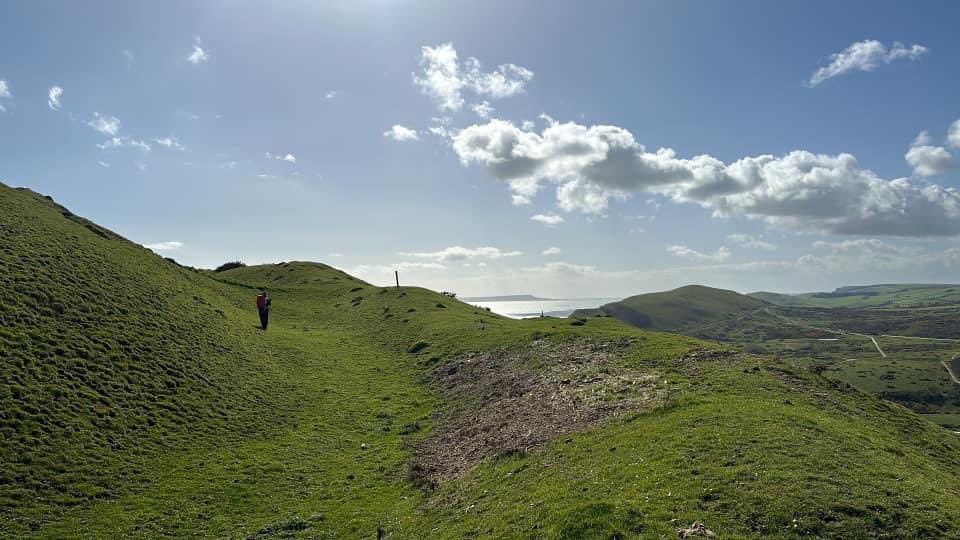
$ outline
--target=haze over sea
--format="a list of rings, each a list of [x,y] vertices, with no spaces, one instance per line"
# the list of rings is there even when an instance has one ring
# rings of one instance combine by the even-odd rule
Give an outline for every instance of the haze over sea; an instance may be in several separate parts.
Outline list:
[[[615,301],[615,298],[577,298],[573,299],[516,300],[512,301],[478,301],[464,300],[472,305],[487,308],[498,314],[517,319],[540,316],[541,312],[545,315],[560,317],[567,317],[575,310],[583,308],[595,308],[609,302]]]

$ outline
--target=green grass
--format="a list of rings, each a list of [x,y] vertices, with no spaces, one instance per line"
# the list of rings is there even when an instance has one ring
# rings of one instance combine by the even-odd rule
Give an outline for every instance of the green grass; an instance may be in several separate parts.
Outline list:
[[[581,310],[573,315],[588,316],[597,315],[601,312],[638,327],[666,331],[682,331],[721,320],[733,319],[756,310],[764,306],[764,302],[736,292],[696,285],[691,285],[669,291],[632,296],[620,301],[607,304],[595,310]]]
[[[182,537],[281,538],[374,537],[379,523],[391,538],[593,538],[674,536],[676,527],[699,519],[723,536],[959,537],[960,445],[955,437],[903,408],[764,357],[716,353],[724,347],[691,338],[638,330],[611,318],[590,318],[576,327],[565,319],[510,320],[422,288],[377,288],[323,264],[295,262],[213,272],[185,269],[76,217],[34,193],[0,187],[0,273],[5,309],[0,314],[0,431],[0,536],[56,538]],[[482,462],[462,476],[441,482],[435,491],[423,491],[407,478],[414,442],[429,436],[450,406],[430,383],[433,373],[463,353],[500,348],[526,350],[535,341],[614,340],[630,336],[635,343],[615,362],[624,373],[656,378],[668,397],[661,407],[620,417],[584,432],[559,437],[543,446]],[[269,332],[258,331],[253,294],[266,286],[274,300]]]

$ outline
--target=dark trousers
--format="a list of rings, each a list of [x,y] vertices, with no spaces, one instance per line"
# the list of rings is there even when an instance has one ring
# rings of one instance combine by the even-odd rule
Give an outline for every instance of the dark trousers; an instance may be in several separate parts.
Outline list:
[[[259,309],[259,314],[262,330],[266,330],[268,325],[268,321],[269,309]]]

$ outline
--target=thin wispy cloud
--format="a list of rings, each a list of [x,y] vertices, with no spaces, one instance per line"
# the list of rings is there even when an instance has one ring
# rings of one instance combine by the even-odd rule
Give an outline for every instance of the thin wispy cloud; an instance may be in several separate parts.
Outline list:
[[[471,110],[479,117],[484,119],[488,119],[495,109],[492,107],[488,101],[485,100],[481,102],[471,105]]]
[[[727,260],[730,256],[730,252],[726,247],[722,246],[712,253],[701,252],[684,245],[670,245],[665,250],[672,255],[694,261],[709,262],[721,262]]]
[[[142,140],[139,140],[124,136],[118,136],[116,137],[111,137],[104,142],[96,145],[101,150],[114,150],[128,147],[137,149],[146,152],[152,151],[150,144]]]
[[[431,259],[441,262],[451,262],[478,259],[483,259],[494,260],[507,257],[514,257],[522,255],[522,251],[504,251],[492,246],[488,246],[473,248],[468,248],[460,246],[452,246],[442,250],[433,252],[401,252],[397,254],[406,257]]]
[[[762,237],[756,237],[748,234],[738,233],[727,235],[727,238],[738,246],[749,249],[756,249],[770,251],[775,250],[777,246],[769,242],[762,240]]]
[[[865,40],[852,44],[843,51],[829,55],[829,64],[816,70],[806,83],[807,87],[814,87],[833,77],[856,71],[868,72],[899,59],[916,60],[928,52],[927,48],[921,45],[915,44],[908,47],[901,43],[895,41],[890,48],[876,40]]]
[[[557,214],[550,213],[548,214],[537,214],[533,215],[530,219],[536,222],[549,226],[555,226],[560,224],[564,222],[565,218]]]
[[[98,112],[94,112],[93,118],[87,122],[87,125],[102,134],[110,136],[116,136],[119,132],[121,126],[121,122],[118,118],[108,115],[103,115]]]
[[[184,151],[187,149],[175,136],[168,136],[161,138],[154,138],[153,142],[161,146],[166,148],[175,150]]]
[[[208,62],[210,58],[209,52],[205,49],[204,49],[202,40],[196,36],[193,46],[192,52],[187,57],[188,62],[195,65]]]
[[[295,156],[290,153],[288,153],[281,155],[276,155],[266,151],[265,156],[268,159],[282,161],[292,164],[296,164],[297,160]]]
[[[9,83],[5,79],[0,79],[0,100],[5,99],[12,99],[12,94]],[[7,110],[4,106],[2,102],[0,102],[0,112],[6,112]]]
[[[101,167],[105,168],[109,168],[111,167],[109,163],[102,161],[98,160],[97,162]]]
[[[178,250],[182,248],[184,244],[179,241],[167,241],[165,242],[160,242],[151,244],[147,244],[143,246],[154,251],[162,252],[169,251],[173,251]]]
[[[334,90],[329,90],[331,91],[327,91],[324,95],[325,99],[330,100],[334,100],[337,96],[337,92]]]
[[[560,254],[561,252],[560,248],[556,247],[551,247],[544,250],[543,250],[541,254],[547,256],[551,256]]]
[[[389,129],[383,132],[383,136],[390,139],[400,142],[415,141],[419,139],[417,132],[414,130],[398,124],[395,124]]]
[[[56,86],[56,85],[49,88],[48,93],[48,107],[52,110],[57,111],[61,110],[62,106],[60,100],[63,94],[64,90],[60,86]]]

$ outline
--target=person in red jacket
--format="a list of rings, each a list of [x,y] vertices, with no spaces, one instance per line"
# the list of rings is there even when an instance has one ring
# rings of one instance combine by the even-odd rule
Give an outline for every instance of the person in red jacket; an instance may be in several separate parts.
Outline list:
[[[263,330],[267,330],[269,312],[271,305],[271,299],[267,296],[267,292],[265,290],[261,290],[260,294],[256,295],[256,302],[261,324]]]

